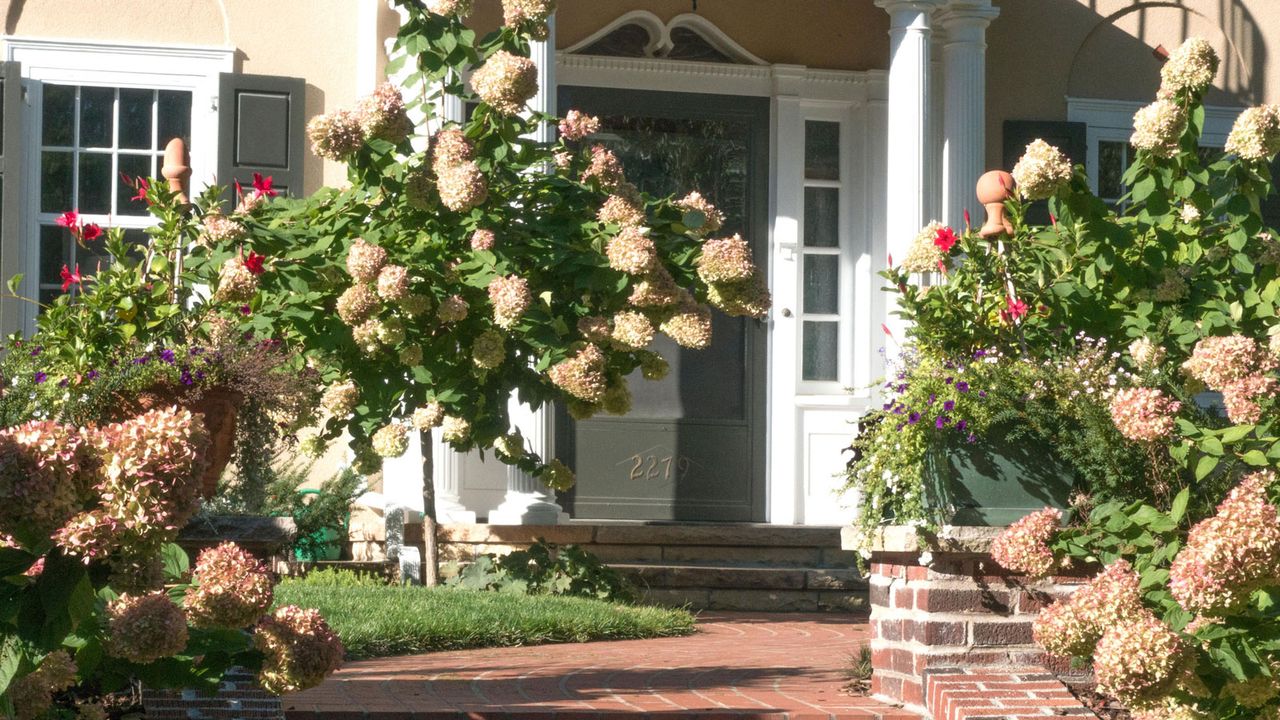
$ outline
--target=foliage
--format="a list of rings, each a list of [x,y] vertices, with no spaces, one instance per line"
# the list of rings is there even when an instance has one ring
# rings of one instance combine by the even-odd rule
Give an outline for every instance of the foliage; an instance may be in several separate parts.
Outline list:
[[[284,579],[276,589],[278,602],[318,608],[332,624],[352,659],[485,647],[523,646],[550,643],[632,639],[687,635],[694,631],[693,617],[685,611],[622,605],[584,598],[481,592],[452,588],[426,588],[417,586],[340,587],[307,585],[306,580]]]
[[[1198,145],[1204,117],[1201,100],[1218,64],[1208,43],[1190,39],[1166,64],[1158,100],[1135,115],[1135,161],[1123,178],[1130,191],[1112,208],[1092,195],[1081,172],[1070,173],[1056,150],[1041,141],[1031,144],[1015,172],[1022,197],[1006,203],[1013,232],[987,240],[967,231],[952,247],[942,233],[924,239],[916,256],[937,257],[942,284],[916,288],[906,267],[885,273],[899,292],[901,312],[914,323],[910,336],[921,354],[954,359],[985,349],[1034,365],[1053,361],[1059,347],[1078,335],[1095,338],[1125,366],[1107,374],[1094,398],[1093,433],[1108,415],[1118,436],[1108,444],[1143,461],[1115,467],[1129,481],[1102,488],[1088,476],[1089,518],[1059,533],[1052,508],[1009,527],[992,550],[1009,570],[1038,576],[1062,562],[1103,569],[1091,583],[1039,614],[1035,639],[1051,653],[1092,660],[1100,688],[1144,718],[1260,718],[1280,714],[1280,647],[1274,594],[1280,589],[1280,515],[1274,470],[1280,463],[1280,431],[1276,426],[1280,332],[1275,303],[1280,290],[1280,246],[1260,215],[1261,201],[1272,191],[1268,162],[1280,148],[1280,107],[1264,106],[1243,112],[1228,138],[1225,156],[1208,163]],[[1024,199],[1048,198],[1051,227],[1027,227]],[[1074,403],[1058,398],[1044,410],[1075,423]],[[865,441],[878,450],[884,437]]]
[[[581,547],[572,544],[559,547],[540,539],[527,549],[503,554],[481,554],[449,581],[450,585],[469,590],[485,590],[531,594],[565,595],[593,598],[613,602],[632,602],[636,595],[618,572],[602,563],[597,557]]]
[[[255,204],[236,219],[244,231],[198,245],[187,262],[196,277],[213,288],[213,308],[252,332],[283,338],[301,349],[334,390],[323,437],[331,441],[348,432],[362,468],[403,451],[409,422],[422,432],[446,422],[444,436],[458,450],[496,446],[499,458],[562,488],[572,483],[566,468],[532,454],[511,427],[506,408],[513,391],[531,407],[564,400],[577,418],[598,412],[625,413],[630,405],[629,376],[662,377],[667,364],[647,348],[655,332],[664,331],[686,346],[703,347],[709,339],[711,303],[732,314],[762,316],[768,294],[742,240],[703,241],[719,225],[719,212],[696,196],[680,201],[646,196],[622,178],[621,166],[608,150],[583,144],[596,122],[577,113],[560,124],[561,138],[550,143],[533,140],[540,126],[556,118],[521,112],[537,85],[529,82],[529,38],[542,21],[519,21],[480,39],[454,15],[436,15],[414,2],[396,2],[406,12],[388,72],[405,74],[404,89],[384,86],[356,107],[315,118],[308,128],[318,153],[347,163],[351,185],[302,199],[277,198]],[[462,125],[442,122],[437,107],[450,96],[477,106]],[[262,271],[249,282],[239,268],[252,257]],[[466,69],[478,69],[470,88],[463,82]]]
[[[336,568],[316,568],[299,577],[288,580],[289,586],[335,588],[349,588],[384,587],[388,585],[385,579],[369,573],[362,573],[351,570]]]

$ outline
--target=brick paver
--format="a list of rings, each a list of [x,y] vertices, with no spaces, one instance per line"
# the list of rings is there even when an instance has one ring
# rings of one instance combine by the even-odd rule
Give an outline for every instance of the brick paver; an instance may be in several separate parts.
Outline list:
[[[918,715],[843,691],[851,658],[868,639],[870,631],[864,619],[841,615],[722,613],[700,617],[698,634],[689,637],[448,652],[350,663],[319,687],[285,699],[288,720],[411,720],[509,718],[600,720],[646,717],[668,720],[690,717],[702,720],[920,720]]]

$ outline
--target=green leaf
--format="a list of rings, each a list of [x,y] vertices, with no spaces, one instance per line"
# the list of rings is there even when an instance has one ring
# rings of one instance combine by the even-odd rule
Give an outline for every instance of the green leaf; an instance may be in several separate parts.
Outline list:
[[[185,550],[173,543],[168,543],[161,548],[161,555],[165,580],[170,583],[184,580],[189,569],[189,558]]]
[[[1223,443],[1215,437],[1210,436],[1202,440],[1199,445],[1200,450],[1208,455],[1219,456],[1224,455]]]
[[[1264,466],[1270,464],[1265,454],[1259,450],[1254,449],[1249,451],[1240,458],[1246,463],[1253,466]]]
[[[1176,523],[1181,521],[1186,511],[1189,501],[1190,493],[1188,488],[1183,488],[1173,500],[1169,514],[1170,519]]]
[[[1249,435],[1254,429],[1256,425],[1238,425],[1227,428],[1222,432],[1222,442],[1230,444],[1238,441]]]
[[[18,295],[18,290],[24,278],[24,274],[20,273],[14,275],[7,281],[6,285],[11,295]]]
[[[1219,462],[1218,458],[1209,455],[1205,455],[1198,461],[1195,472],[1195,476],[1197,480],[1202,480],[1210,474],[1217,466]]]

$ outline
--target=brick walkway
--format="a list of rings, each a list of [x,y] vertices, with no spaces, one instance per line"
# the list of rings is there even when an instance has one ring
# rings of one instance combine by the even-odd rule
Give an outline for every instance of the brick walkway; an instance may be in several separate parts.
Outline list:
[[[449,652],[350,663],[319,688],[284,698],[288,720],[425,720],[503,718],[622,720],[643,717],[667,720],[690,717],[702,720],[919,720],[919,716],[842,690],[851,659],[870,634],[866,623],[848,615],[722,613],[701,616],[698,634],[690,637]]]

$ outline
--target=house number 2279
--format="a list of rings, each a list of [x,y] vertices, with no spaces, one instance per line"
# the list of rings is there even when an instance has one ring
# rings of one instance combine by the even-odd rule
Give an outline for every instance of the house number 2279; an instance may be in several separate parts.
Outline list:
[[[660,479],[664,481],[671,481],[674,471],[676,478],[682,480],[687,476],[692,464],[690,458],[682,456],[678,457],[672,456],[660,457],[656,455],[648,455],[636,454],[628,458],[632,465],[629,475],[630,481],[652,481]]]

